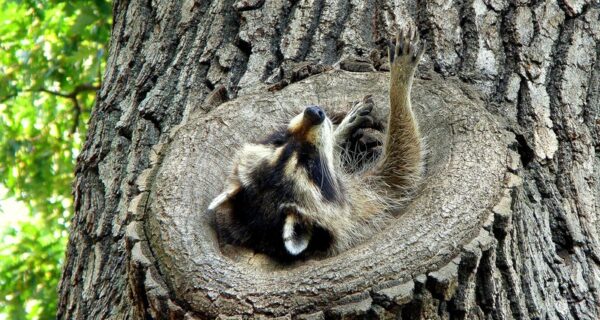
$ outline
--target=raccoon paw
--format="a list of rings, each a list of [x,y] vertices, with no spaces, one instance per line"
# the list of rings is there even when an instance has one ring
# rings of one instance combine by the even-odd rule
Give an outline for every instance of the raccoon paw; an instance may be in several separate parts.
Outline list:
[[[335,133],[338,145],[347,142],[360,128],[370,128],[375,126],[376,122],[371,113],[374,107],[374,103],[371,96],[369,95],[364,97],[362,101],[356,102],[351,110],[342,121],[336,129]]]
[[[425,50],[426,46],[425,41],[420,41],[419,35],[413,27],[409,27],[408,31],[401,30],[397,35],[394,43],[389,43],[388,55],[392,74],[403,74],[412,73],[406,71],[414,71]]]
[[[372,109],[373,111],[374,103],[370,95],[364,98],[362,102],[357,102],[353,108],[347,116],[348,120],[348,126],[349,126],[355,129],[365,127],[369,127],[375,122],[371,114]]]

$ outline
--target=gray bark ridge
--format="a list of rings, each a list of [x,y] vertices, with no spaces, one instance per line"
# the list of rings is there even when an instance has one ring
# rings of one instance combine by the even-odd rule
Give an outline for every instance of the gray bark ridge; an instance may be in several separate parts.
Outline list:
[[[201,112],[190,114],[165,145],[154,173],[149,169],[148,184],[140,189],[149,189],[147,212],[142,213],[148,249],[139,251],[152,253],[146,260],[153,261],[166,291],[177,301],[184,301],[191,312],[211,317],[222,315],[271,316],[297,315],[318,312],[328,314],[353,313],[364,315],[376,305],[373,288],[385,291],[386,284],[410,282],[417,275],[437,270],[457,257],[463,248],[479,235],[504,187],[507,153],[505,136],[476,95],[466,96],[469,87],[456,80],[416,80],[413,91],[413,102],[428,149],[425,183],[417,195],[390,227],[376,235],[370,241],[332,258],[300,262],[292,266],[280,266],[265,256],[227,247],[228,256],[220,249],[206,208],[211,199],[221,191],[235,151],[244,143],[260,139],[301,111],[308,104],[319,104],[331,111],[343,111],[344,106],[371,93],[382,116],[388,113],[388,73],[353,73],[345,71],[332,71],[289,85],[280,91],[243,96],[221,105],[207,114]]]

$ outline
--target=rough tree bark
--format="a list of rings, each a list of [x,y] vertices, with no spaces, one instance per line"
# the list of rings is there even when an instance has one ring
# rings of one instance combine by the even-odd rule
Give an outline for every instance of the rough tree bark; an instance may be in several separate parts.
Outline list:
[[[59,319],[265,317],[309,318],[498,319],[600,319],[600,155],[600,8],[597,2],[581,0],[543,1],[472,0],[468,1],[257,0],[115,1],[114,22],[107,70],[90,123],[88,138],[78,162],[74,187],[75,211],[60,289]],[[408,24],[416,25],[430,46],[417,74],[415,93],[418,114],[430,142],[428,180],[395,225],[365,244],[339,257],[282,268],[259,256],[227,247],[222,254],[201,209],[216,193],[232,147],[269,129],[257,116],[263,112],[270,121],[293,111],[305,99],[315,99],[336,108],[367,93],[377,95],[378,105],[385,105],[384,39]]]

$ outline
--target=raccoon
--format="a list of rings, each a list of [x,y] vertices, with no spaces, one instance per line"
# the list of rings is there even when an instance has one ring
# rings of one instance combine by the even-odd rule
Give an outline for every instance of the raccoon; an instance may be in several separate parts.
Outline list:
[[[369,97],[354,106],[337,127],[319,106],[312,105],[293,118],[286,127],[273,133],[263,141],[245,145],[237,154],[223,192],[210,203],[208,210],[214,213],[218,235],[227,243],[244,246],[280,259],[287,260],[316,255],[334,255],[359,243],[380,230],[390,221],[392,215],[415,187],[422,176],[423,166],[423,154],[420,132],[411,107],[410,96],[414,73],[425,47],[412,29],[398,34],[389,49],[390,75],[390,110],[381,155],[370,165],[354,172],[344,167],[343,146],[357,130],[373,122],[371,114],[374,104]]]

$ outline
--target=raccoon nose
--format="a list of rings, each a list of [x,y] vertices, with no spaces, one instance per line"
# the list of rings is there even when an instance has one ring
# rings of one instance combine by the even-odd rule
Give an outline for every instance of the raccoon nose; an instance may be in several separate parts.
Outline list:
[[[325,114],[323,110],[320,107],[316,106],[309,106],[304,110],[305,118],[313,125],[317,125],[321,124],[324,120],[325,118]]]

